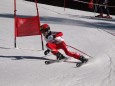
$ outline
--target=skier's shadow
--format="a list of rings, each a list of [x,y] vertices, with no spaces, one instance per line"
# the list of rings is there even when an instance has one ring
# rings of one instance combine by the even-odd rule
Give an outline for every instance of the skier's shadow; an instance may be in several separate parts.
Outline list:
[[[41,57],[29,56],[6,56],[0,55],[0,58],[8,58],[12,60],[19,60],[26,59],[30,59],[43,60],[52,60],[44,57],[46,56]]]

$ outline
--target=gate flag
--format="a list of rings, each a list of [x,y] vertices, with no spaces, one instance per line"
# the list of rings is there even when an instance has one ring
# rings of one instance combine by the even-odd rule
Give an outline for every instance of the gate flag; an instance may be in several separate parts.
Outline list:
[[[15,32],[16,36],[16,37],[27,36],[37,35],[41,35],[40,31],[39,27],[40,29],[40,25],[39,18],[38,16],[32,16],[34,17],[24,18],[16,17],[16,29],[15,27],[16,31],[15,29],[16,33]]]
[[[16,48],[17,47],[16,40],[17,37],[27,36],[40,35],[41,35],[42,50],[44,50],[43,38],[41,33],[40,30],[40,21],[38,9],[37,2],[39,1],[35,0],[37,15],[36,16],[26,17],[27,18],[18,17],[16,14],[17,9],[16,8],[16,0],[14,0],[14,31],[15,29],[14,34],[14,47]]]

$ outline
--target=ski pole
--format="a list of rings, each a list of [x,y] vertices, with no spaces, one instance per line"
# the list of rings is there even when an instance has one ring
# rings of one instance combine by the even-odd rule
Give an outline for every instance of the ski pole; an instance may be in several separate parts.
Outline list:
[[[72,48],[88,56],[92,58],[93,58],[93,57],[89,55],[78,49],[69,45],[65,45]]]

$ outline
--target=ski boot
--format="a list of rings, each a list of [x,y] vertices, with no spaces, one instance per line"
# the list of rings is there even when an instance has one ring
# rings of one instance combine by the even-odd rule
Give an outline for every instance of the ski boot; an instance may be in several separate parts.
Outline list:
[[[112,19],[112,17],[108,15],[109,16],[105,16],[102,18]]]
[[[76,65],[76,67],[79,67],[85,63],[87,63],[88,59],[81,55],[79,59],[81,62],[77,62]]]
[[[62,54],[59,52],[56,54],[57,60],[61,61],[59,60],[66,59],[66,57]]]
[[[45,61],[46,66],[47,65],[53,63],[62,61],[66,61],[67,59],[67,57],[66,57],[59,52],[56,54],[57,60],[53,60]]]
[[[85,63],[89,60],[88,59],[81,55],[79,60],[83,63]]]
[[[103,14],[100,14],[94,17],[103,18]]]

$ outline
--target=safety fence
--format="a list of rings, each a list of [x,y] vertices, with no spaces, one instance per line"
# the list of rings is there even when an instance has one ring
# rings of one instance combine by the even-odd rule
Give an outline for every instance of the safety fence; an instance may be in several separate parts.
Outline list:
[[[99,4],[94,3],[93,5],[100,6],[106,6],[111,8],[115,8],[115,6],[112,6]],[[82,3],[89,4],[89,2],[85,2],[80,0],[74,0],[74,1]]]

